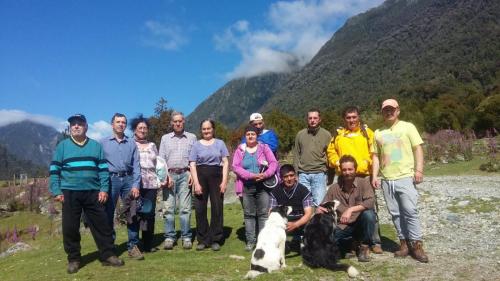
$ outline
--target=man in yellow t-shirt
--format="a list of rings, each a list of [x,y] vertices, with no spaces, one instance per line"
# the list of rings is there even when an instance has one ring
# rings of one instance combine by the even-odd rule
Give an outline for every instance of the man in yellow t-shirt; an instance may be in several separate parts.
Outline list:
[[[371,160],[370,147],[372,146],[374,133],[367,125],[361,123],[360,113],[358,107],[354,106],[348,106],[343,111],[342,116],[344,120],[344,127],[337,128],[337,134],[331,140],[327,150],[327,158],[329,167],[336,170],[337,175],[341,175],[339,161],[342,156],[349,155],[353,157],[357,163],[356,176],[362,178],[370,177],[372,158]],[[377,254],[382,254],[381,241],[378,231],[379,229],[379,225],[377,221],[372,238],[373,243],[372,251]]]
[[[385,126],[375,131],[372,158],[373,173],[372,184],[376,189],[382,187],[388,210],[391,215],[401,243],[400,249],[394,253],[395,257],[406,257],[409,253],[418,261],[428,263],[428,258],[423,249],[422,240],[422,234],[417,207],[418,193],[415,185],[423,181],[423,159],[422,140],[415,126],[411,123],[399,120],[400,109],[397,101],[393,99],[387,99],[382,104],[381,110],[384,120]],[[380,173],[382,181],[377,178]]]

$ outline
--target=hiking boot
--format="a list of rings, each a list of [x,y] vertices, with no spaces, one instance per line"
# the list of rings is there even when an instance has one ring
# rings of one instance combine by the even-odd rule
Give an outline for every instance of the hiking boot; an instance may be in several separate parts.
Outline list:
[[[170,239],[165,239],[163,248],[165,249],[163,250],[172,250],[174,246],[174,240]]]
[[[361,262],[369,262],[370,260],[369,253],[370,255],[370,248],[368,245],[362,244],[361,243],[359,250],[358,257],[358,261]]]
[[[190,239],[184,239],[183,242],[183,248],[187,250],[192,248],[193,244],[192,246],[192,243]]]
[[[136,244],[132,249],[128,250],[128,256],[133,259],[138,260],[144,260],[144,256],[137,246]]]
[[[213,251],[219,251],[221,248],[220,244],[216,242],[212,243],[211,247]]]
[[[253,243],[247,243],[245,249],[245,251],[252,252],[256,245]]]
[[[383,254],[383,252],[382,248],[380,244],[376,244],[371,247],[371,251],[375,254]]]
[[[201,251],[205,249],[206,247],[206,245],[202,243],[198,243],[196,249],[197,251]]]
[[[408,256],[409,252],[408,245],[407,246],[407,241],[404,239],[400,239],[400,249],[394,252],[394,257],[400,258],[404,258],[404,257]]]
[[[411,253],[413,258],[420,262],[424,263],[428,263],[428,257],[425,253],[423,249],[423,245],[422,241],[418,240],[414,240],[416,241],[411,241],[410,245],[411,249]]]
[[[112,266],[116,267],[123,266],[125,264],[123,260],[120,259],[116,256],[110,256],[110,257],[103,261],[102,260],[102,265],[105,266]]]
[[[70,263],[69,261],[67,268],[67,272],[68,274],[72,274],[78,272],[80,268],[80,262],[78,261],[71,261]]]

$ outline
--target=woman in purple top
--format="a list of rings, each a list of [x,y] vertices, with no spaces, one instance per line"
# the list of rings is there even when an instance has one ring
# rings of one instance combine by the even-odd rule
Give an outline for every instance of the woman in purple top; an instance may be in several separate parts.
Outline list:
[[[262,183],[263,180],[274,175],[278,166],[278,163],[273,153],[267,144],[257,142],[258,129],[252,126],[245,128],[245,143],[240,144],[236,150],[233,157],[232,169],[237,176],[235,184],[235,190],[238,196],[243,198],[244,217],[246,238],[246,245],[245,250],[252,251],[256,245],[258,233],[257,228],[259,231],[263,228],[268,216],[269,206],[269,191]],[[260,172],[263,166],[267,166],[266,172]]]
[[[220,250],[220,243],[223,238],[223,197],[226,189],[228,177],[228,159],[229,153],[226,146],[223,141],[214,137],[215,125],[214,121],[208,119],[201,122],[200,128],[201,128],[202,139],[193,144],[189,158],[191,172],[193,180],[194,193],[197,230],[197,250],[202,250],[211,245],[212,250],[216,251]],[[211,220],[209,226],[207,218],[207,208],[208,198],[210,198],[211,210]]]
[[[158,151],[155,143],[147,140],[149,125],[148,119],[144,118],[142,114],[130,121],[131,129],[134,133],[135,140],[139,154],[141,175],[141,181],[140,194],[142,198],[146,198],[152,202],[152,211],[149,213],[144,215],[144,219],[146,220],[147,229],[143,229],[142,233],[143,251],[148,252],[153,252],[159,249],[152,247],[155,221],[155,212],[158,188],[167,186],[168,176],[165,174],[162,179],[157,172],[157,168],[159,159],[158,155]],[[163,168],[167,171],[166,167]]]

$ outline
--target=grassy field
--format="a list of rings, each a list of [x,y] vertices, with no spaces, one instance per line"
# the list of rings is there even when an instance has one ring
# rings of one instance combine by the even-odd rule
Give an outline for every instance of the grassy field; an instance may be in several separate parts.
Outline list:
[[[470,175],[499,175],[499,173],[487,172],[479,170],[480,165],[488,161],[486,156],[474,156],[471,161],[458,161],[451,163],[434,163],[432,164],[426,163],[424,168],[424,172],[425,176],[447,176]]]
[[[58,227],[51,223],[50,219],[44,216],[25,213],[17,213],[10,217],[0,219],[0,231],[11,229],[16,225],[19,230],[37,223],[41,229],[35,241],[26,235],[22,239],[34,247],[32,251],[18,253],[4,258],[0,258],[0,280],[7,280],[240,280],[249,269],[250,253],[244,251],[244,231],[242,223],[242,211],[239,205],[225,205],[225,230],[227,238],[220,252],[214,252],[210,250],[198,252],[193,249],[186,251],[177,247],[171,251],[162,250],[146,255],[145,261],[136,261],[128,259],[126,249],[126,229],[122,225],[118,229],[118,236],[117,241],[119,254],[126,262],[125,266],[120,268],[101,267],[94,242],[87,230],[82,236],[82,251],[84,267],[77,273],[69,276],[66,272],[66,257],[62,245],[62,237],[58,234],[53,234]],[[262,275],[256,280],[349,280],[345,272],[333,272],[322,269],[310,269],[302,265],[300,256],[293,252],[288,254],[286,259],[288,267],[282,271],[271,274]],[[395,262],[391,258],[378,260],[368,263],[359,263],[354,259],[342,261],[354,265],[369,279],[388,280],[403,280],[410,269]],[[394,247],[395,234],[392,226],[382,225],[383,242],[385,249]],[[158,245],[162,242],[163,222],[156,224],[156,233],[155,238]],[[231,258],[231,255],[242,256],[243,260]],[[5,242],[2,248],[6,249]]]

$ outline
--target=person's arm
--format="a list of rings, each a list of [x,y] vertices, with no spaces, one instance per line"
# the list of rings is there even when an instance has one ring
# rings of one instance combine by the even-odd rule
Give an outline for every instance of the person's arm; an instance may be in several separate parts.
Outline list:
[[[339,159],[340,158],[337,152],[336,146],[337,138],[333,137],[332,138],[327,148],[327,158],[328,166],[335,169],[337,168]]]
[[[229,163],[228,158],[227,156],[222,158],[222,180],[220,186],[220,192],[224,194],[227,186],[229,167]]]
[[[49,192],[54,196],[55,200],[60,202],[64,202],[64,196],[60,187],[61,183],[61,171],[62,167],[63,155],[62,142],[56,148],[53,157],[52,162],[51,160],[49,171],[50,177]]]
[[[275,157],[271,147],[265,144],[262,146],[264,150],[264,155],[268,163],[268,167],[266,171],[264,172],[265,178],[268,178],[275,174],[278,168],[279,164],[279,163]]]
[[[357,206],[350,207],[345,210],[342,214],[340,218],[340,223],[344,224],[348,224],[351,217],[353,213],[361,212],[367,209],[362,205],[355,205]]]
[[[242,163],[243,157],[241,152],[240,154],[240,148],[236,149],[233,155],[232,169],[235,174],[239,177],[244,180],[250,180],[255,178],[256,174],[254,174],[248,171],[243,168]]]
[[[109,186],[109,173],[107,161],[106,161],[103,149],[101,145],[99,143],[99,145],[98,175],[100,183],[100,191],[98,196],[98,200],[100,203],[104,203],[107,201],[108,197],[108,193],[110,189]]]
[[[299,136],[300,132],[296,135],[295,142],[292,152],[293,150],[293,165],[296,172],[297,173],[298,173],[300,164],[300,154],[301,152],[299,140]]]
[[[304,225],[309,221],[312,216],[313,212],[313,207],[309,206],[311,207],[308,207],[304,208],[304,214],[299,220],[292,222],[288,222],[287,227],[287,232],[292,232]]]
[[[132,187],[130,192],[134,198],[138,198],[139,196],[139,190],[141,179],[140,162],[138,150],[136,145],[135,142],[131,142],[133,143],[132,155],[132,159],[133,178],[133,182]]]
[[[198,176],[197,175],[196,162],[190,162],[190,168],[192,180],[193,181],[194,191],[195,195],[201,195],[202,193],[202,187],[199,182]]]
[[[376,153],[372,153],[372,176],[371,183],[373,187],[377,189],[380,188],[380,180],[378,179],[379,167],[379,158],[377,154]]]
[[[413,151],[415,160],[415,166],[414,179],[416,184],[421,183],[423,180],[423,176],[424,176],[423,172],[424,162],[423,150],[421,145],[418,145],[413,147]]]

